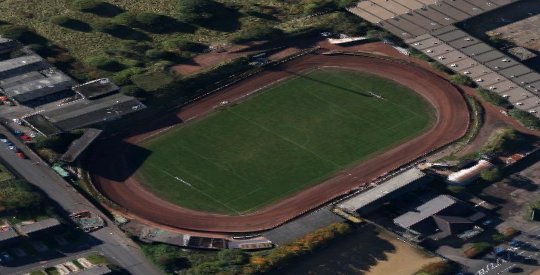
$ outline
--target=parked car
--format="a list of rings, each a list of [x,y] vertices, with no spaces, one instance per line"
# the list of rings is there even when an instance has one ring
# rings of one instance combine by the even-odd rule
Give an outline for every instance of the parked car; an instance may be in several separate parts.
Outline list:
[[[23,134],[20,130],[14,130],[13,133],[14,135],[19,136]]]
[[[0,262],[8,262],[12,260],[11,256],[6,252],[0,252]]]
[[[28,136],[31,136],[29,137],[34,138],[38,135],[36,133],[31,131],[32,132],[29,132]]]
[[[23,135],[19,136],[20,139],[27,142],[32,141],[32,138],[29,136],[25,134],[21,134]]]
[[[14,146],[12,145],[7,147],[9,148],[9,149],[13,151],[16,151],[18,149]]]
[[[23,159],[26,159],[27,157],[21,150],[17,150],[16,154],[19,158]]]

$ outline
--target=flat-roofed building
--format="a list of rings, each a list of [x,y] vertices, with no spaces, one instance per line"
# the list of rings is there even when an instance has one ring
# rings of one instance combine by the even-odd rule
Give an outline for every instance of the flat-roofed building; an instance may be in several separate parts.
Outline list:
[[[25,235],[29,237],[38,237],[51,234],[52,233],[57,232],[62,229],[62,225],[57,219],[53,218],[49,218],[32,223],[24,223],[16,225],[17,229],[20,233]]]
[[[57,109],[46,111],[40,114],[62,131],[69,131],[75,129],[89,126],[118,119],[126,115],[146,108],[143,104],[134,98],[119,94],[112,95],[94,100],[83,99],[63,106]]]
[[[0,79],[3,79],[33,71],[38,71],[46,69],[50,66],[45,60],[38,55],[27,55],[3,61],[0,61]]]
[[[57,93],[63,91],[70,90],[72,86],[76,84],[76,82],[68,76],[61,72],[57,71],[46,73],[45,77],[23,82],[23,83],[5,88],[1,91],[7,96],[20,103],[24,103]]]
[[[119,87],[112,82],[107,78],[101,78],[78,85],[73,87],[73,90],[80,95],[85,98],[92,99],[108,95],[115,93],[119,91]]]
[[[7,53],[11,52],[20,48],[21,48],[21,44],[18,41],[6,38],[0,37],[0,54]]]

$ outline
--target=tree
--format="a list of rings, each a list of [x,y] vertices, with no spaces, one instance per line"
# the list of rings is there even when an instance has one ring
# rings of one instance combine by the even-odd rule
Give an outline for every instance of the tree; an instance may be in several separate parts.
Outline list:
[[[498,130],[490,136],[488,140],[482,149],[482,152],[488,154],[500,154],[506,151],[510,151],[514,149],[514,147],[518,145],[519,141],[518,134],[514,129],[508,128],[504,128]]]
[[[144,97],[148,94],[146,92],[137,86],[135,85],[127,85],[121,87],[120,92],[128,96],[139,97]]]
[[[480,175],[483,180],[490,182],[495,182],[500,180],[503,178],[502,173],[499,168],[494,168],[483,171],[482,171]]]
[[[92,67],[103,70],[112,72],[121,71],[125,66],[117,61],[112,59],[112,58],[104,56],[93,56],[95,57],[86,58],[85,63]]]
[[[7,210],[14,209],[30,209],[39,207],[43,202],[43,198],[40,194],[35,191],[29,183],[24,180],[20,179],[13,179],[0,182],[0,205]]]
[[[248,257],[247,256],[242,250],[238,249],[226,249],[219,252],[218,251],[218,256],[219,260],[225,263],[233,265],[239,265],[243,264],[247,261]]]
[[[125,25],[131,27],[137,27],[138,22],[137,21],[136,17],[137,15],[131,12],[124,12],[114,17],[114,22],[118,24]]]
[[[210,11],[214,1],[208,0],[178,0],[177,5],[177,17],[180,21],[191,22],[195,22],[195,21],[211,19],[213,15]]]

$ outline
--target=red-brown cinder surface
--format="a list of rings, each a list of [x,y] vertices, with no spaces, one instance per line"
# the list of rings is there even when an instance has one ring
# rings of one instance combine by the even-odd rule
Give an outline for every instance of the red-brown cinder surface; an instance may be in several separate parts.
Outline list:
[[[89,159],[90,171],[108,172],[92,174],[93,183],[101,193],[133,215],[155,223],[186,230],[222,233],[235,232],[253,232],[271,229],[323,204],[385,173],[411,161],[464,135],[468,127],[469,113],[465,100],[457,89],[445,79],[425,69],[413,64],[369,57],[341,55],[331,56],[310,54],[285,63],[244,80],[228,88],[185,107],[175,115],[183,121],[199,117],[210,112],[224,100],[231,102],[263,87],[284,79],[303,70],[319,67],[329,66],[356,70],[391,79],[415,91],[431,103],[436,111],[437,118],[432,128],[418,137],[337,174],[331,178],[313,187],[308,188],[278,202],[260,209],[255,212],[239,216],[231,216],[198,211],[181,207],[168,202],[145,190],[136,177],[131,176],[121,183],[101,175],[129,170],[126,165],[129,154],[126,149],[112,148],[110,141],[103,142],[96,147]],[[127,137],[124,142],[135,144],[159,131],[155,130]]]

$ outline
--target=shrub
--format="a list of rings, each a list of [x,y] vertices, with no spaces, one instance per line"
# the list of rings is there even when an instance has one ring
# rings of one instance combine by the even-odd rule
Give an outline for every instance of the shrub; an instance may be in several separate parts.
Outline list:
[[[34,208],[39,207],[43,202],[43,197],[38,193],[34,189],[29,183],[24,180],[20,179],[12,179],[0,182],[0,207],[4,210],[21,210],[25,209],[30,210]]]
[[[461,193],[465,191],[466,190],[464,186],[455,185],[451,185],[447,187],[448,190],[454,193]]]
[[[154,60],[159,59],[166,57],[168,53],[165,51],[157,49],[150,49],[145,52],[145,56],[150,59]]]
[[[209,13],[213,4],[212,0],[183,0],[181,1],[177,1],[177,18],[182,21],[189,22],[193,22],[211,18],[213,14]]]
[[[304,3],[304,9],[303,7],[304,14],[311,14],[331,9],[335,9],[336,5],[333,0],[309,0]]]
[[[479,88],[481,89],[477,89],[477,91],[482,98],[486,101],[489,102],[494,105],[502,107],[506,109],[512,108],[512,104],[505,98],[494,92],[488,91],[490,90],[483,89]]]
[[[164,32],[175,27],[177,23],[174,19],[169,17],[152,13],[144,12],[136,15],[136,25],[140,28],[148,31],[157,33]]]
[[[111,59],[110,57],[102,56],[96,56],[94,57],[86,58],[85,63],[88,65],[95,68],[107,71],[115,72],[124,69],[124,65],[115,60]]]
[[[114,22],[118,24],[124,25],[132,27],[137,27],[137,23],[136,14],[129,12],[124,12],[114,17]]]
[[[513,109],[508,112],[510,116],[511,116],[517,120],[523,125],[526,127],[534,129],[540,129],[540,119],[535,116],[529,112],[518,109]]]
[[[499,230],[499,234],[500,233],[506,237],[510,238],[515,236],[519,234],[520,233],[519,230],[516,229],[512,227],[504,227]]]
[[[110,78],[114,83],[120,86],[126,85],[131,83],[131,81],[130,77],[134,75],[141,74],[145,71],[144,70],[143,68],[136,67],[132,67],[132,68],[125,69],[116,73],[112,76]]]
[[[71,29],[81,31],[90,31],[91,29],[90,25],[82,21],[70,18],[66,16],[56,16],[52,18],[51,17],[51,22],[60,26]]]
[[[100,16],[107,17],[113,17],[123,12],[123,10],[117,6],[114,5],[107,2],[94,0],[76,0],[72,2],[72,8],[83,12],[92,13]]]
[[[127,85],[121,87],[120,92],[128,96],[138,97],[139,98],[147,96],[147,93],[136,85]]]
[[[241,31],[236,34],[232,39],[232,43],[241,43],[251,41],[256,41],[272,39],[278,37],[284,33],[280,30],[267,25],[257,25],[245,30]]]
[[[196,52],[200,52],[207,48],[206,46],[202,44],[189,41],[186,40],[182,38],[171,38],[173,39],[164,40],[162,43],[163,48],[174,51],[183,51]]]
[[[501,180],[503,177],[502,173],[499,168],[493,168],[481,172],[480,177],[484,180],[490,182],[495,182]]]
[[[142,74],[132,76],[131,79],[137,86],[148,92],[152,92],[165,87],[174,81],[174,77],[169,74],[165,72],[154,72],[150,73]]]
[[[469,77],[463,75],[457,74],[454,75],[450,77],[450,79],[451,82],[458,85],[463,85],[468,86],[473,88],[477,87],[477,84]]]
[[[415,275],[448,275],[458,273],[459,269],[458,265],[452,262],[446,261],[440,261],[438,262],[430,263],[423,266],[422,267]]]
[[[510,151],[517,146],[519,142],[518,140],[518,136],[517,132],[513,129],[509,128],[504,128],[498,130],[490,136],[490,137],[483,147],[481,152],[488,154],[498,154],[502,153],[506,151]]]
[[[479,243],[474,243],[468,246],[464,251],[465,256],[469,258],[474,258],[482,255],[492,249],[492,245],[486,242],[481,242]]]

